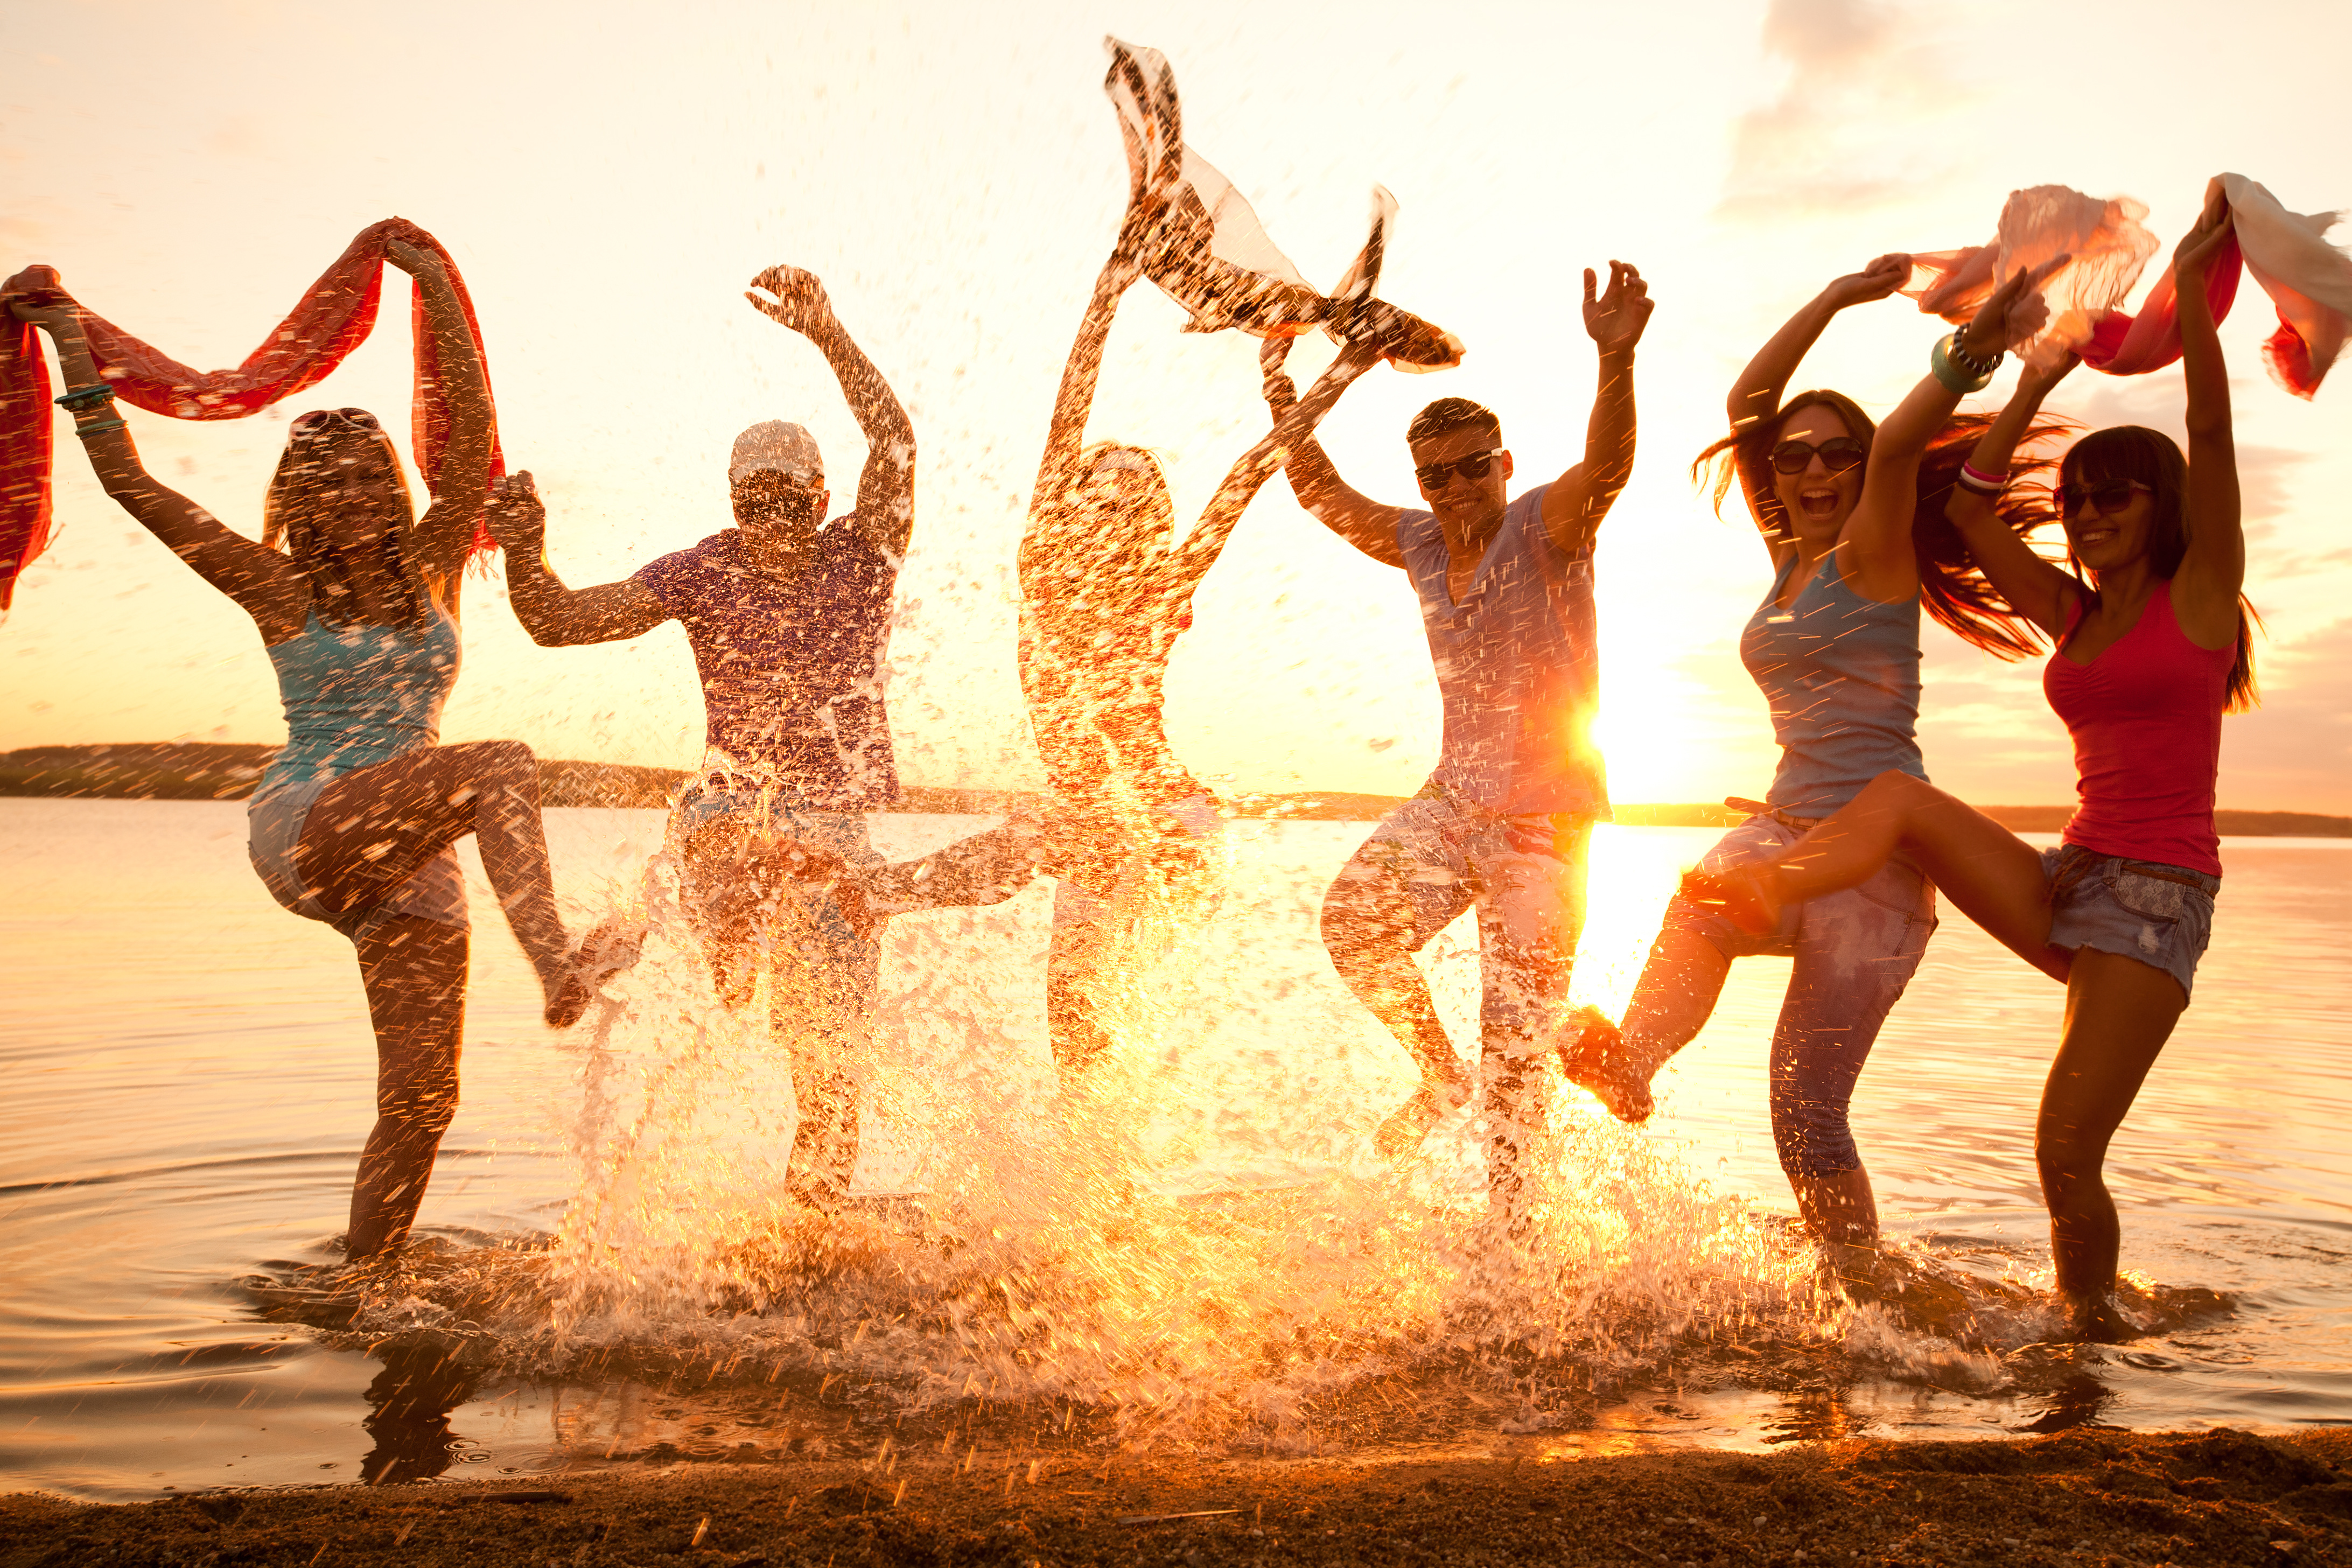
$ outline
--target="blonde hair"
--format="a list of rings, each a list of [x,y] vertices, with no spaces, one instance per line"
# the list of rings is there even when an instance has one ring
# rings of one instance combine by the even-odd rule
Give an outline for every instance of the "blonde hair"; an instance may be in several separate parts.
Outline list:
[[[322,622],[337,626],[352,625],[357,617],[351,584],[352,561],[319,529],[326,514],[343,503],[327,501],[334,455],[341,446],[331,435],[353,435],[379,445],[393,481],[382,507],[383,566],[409,586],[410,611],[398,626],[413,633],[425,624],[430,598],[421,572],[404,547],[417,522],[412,493],[396,448],[383,431],[356,428],[348,432],[292,432],[265,492],[263,545],[284,552],[310,584],[311,604]]]

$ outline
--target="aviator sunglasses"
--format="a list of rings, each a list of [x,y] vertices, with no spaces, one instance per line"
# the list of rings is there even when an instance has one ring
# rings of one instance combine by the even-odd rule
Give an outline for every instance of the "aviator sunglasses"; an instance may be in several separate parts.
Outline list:
[[[1866,458],[1866,447],[1861,440],[1851,436],[1832,438],[1816,445],[1794,439],[1779,443],[1771,449],[1770,461],[1773,468],[1780,474],[1793,475],[1803,473],[1817,454],[1829,472],[1841,473],[1860,465]]]
[[[2112,515],[2128,504],[2132,494],[2140,490],[2153,494],[2153,487],[2142,481],[2115,479],[2091,485],[2069,484],[2059,487],[2058,493],[2062,517],[2071,519],[2080,512],[2086,500],[2095,502],[2101,513]]]
[[[1417,466],[1414,470],[1417,481],[1423,491],[1433,492],[1444,489],[1454,473],[1474,481],[1485,479],[1491,469],[1494,460],[1504,454],[1505,448],[1497,447],[1481,452],[1475,452],[1450,461],[1440,461]]]
[[[349,406],[337,409],[314,410],[299,416],[289,426],[289,437],[307,437],[323,432],[340,421],[367,432],[382,434],[382,426],[374,416],[366,410]]]

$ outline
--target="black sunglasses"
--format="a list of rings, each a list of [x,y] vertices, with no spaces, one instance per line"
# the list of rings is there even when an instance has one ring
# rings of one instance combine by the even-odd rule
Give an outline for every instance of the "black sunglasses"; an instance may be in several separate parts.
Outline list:
[[[1770,461],[1775,471],[1787,476],[1804,472],[1817,453],[1829,472],[1840,474],[1864,462],[1867,448],[1860,439],[1850,437],[1833,437],[1817,445],[1793,439],[1779,443],[1771,449]]]
[[[289,426],[289,436],[307,437],[327,430],[339,421],[371,433],[382,434],[382,426],[374,416],[367,410],[349,406],[337,409],[314,410],[299,416]]]
[[[1457,473],[1473,481],[1484,479],[1491,470],[1494,460],[1504,454],[1505,448],[1497,447],[1486,451],[1473,453],[1454,460],[1434,462],[1417,466],[1414,470],[1417,480],[1423,491],[1433,492],[1444,489],[1452,474]]]
[[[2138,491],[2153,492],[2153,487],[2142,481],[2114,479],[2091,485],[2065,484],[2057,490],[2063,518],[2073,518],[2080,511],[2086,500],[2095,501],[2102,514],[2112,515],[2128,504],[2132,494]]]

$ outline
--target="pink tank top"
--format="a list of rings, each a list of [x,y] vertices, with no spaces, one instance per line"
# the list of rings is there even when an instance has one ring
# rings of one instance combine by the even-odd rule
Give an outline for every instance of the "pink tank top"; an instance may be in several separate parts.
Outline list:
[[[2064,830],[2063,840],[2092,852],[2173,866],[2217,876],[2222,874],[2213,818],[2221,721],[2236,646],[2210,651],[2193,644],[2177,624],[2168,581],[2159,584],[2132,629],[2085,665],[2055,652],[2045,666],[2044,695],[2074,742],[2079,805]],[[2083,610],[2078,598],[2060,646],[2074,633]]]

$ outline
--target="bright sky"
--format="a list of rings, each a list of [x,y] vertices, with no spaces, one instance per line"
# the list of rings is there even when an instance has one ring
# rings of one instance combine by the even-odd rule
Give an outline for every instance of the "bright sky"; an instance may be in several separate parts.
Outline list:
[[[1249,195],[1276,243],[1327,285],[1356,251],[1376,180],[1402,203],[1381,291],[1466,341],[1465,365],[1435,377],[1369,376],[1325,426],[1344,473],[1381,500],[1414,500],[1402,428],[1422,402],[1456,393],[1496,407],[1526,484],[1579,458],[1594,363],[1576,310],[1582,267],[1634,260],[1660,302],[1640,356],[1641,457],[1599,553],[1607,742],[1614,795],[1629,802],[1762,794],[1775,756],[1766,713],[1734,650],[1769,569],[1745,520],[1717,521],[1687,474],[1739,365],[1822,283],[1880,253],[1983,241],[2011,187],[2051,182],[2144,200],[2168,255],[2214,172],[2248,174],[2297,211],[2352,203],[2352,108],[2339,86],[2352,15],[2338,4],[2207,5],[1994,2],[1966,7],[1823,0],[1631,5],[759,5],[94,4],[13,8],[0,154],[9,189],[0,262],[50,261],[89,306],[192,364],[236,364],[362,226],[395,213],[426,226],[457,255],[482,314],[507,452],[551,497],[552,560],[573,585],[610,579],[727,524],[724,458],[737,430],[768,416],[808,423],[845,486],[860,458],[856,430],[817,353],[741,302],[742,285],[772,262],[811,267],[914,416],[922,456],[891,703],[903,770],[914,783],[1037,783],[1014,677],[1012,560],[1060,364],[1125,200],[1124,156],[1101,83],[1105,31],[1167,53],[1183,94],[1187,139]],[[1195,770],[1247,787],[1412,791],[1434,759],[1438,705],[1409,587],[1322,531],[1276,480],[1255,505],[1207,584],[1171,674],[1171,733]],[[60,441],[59,542],[26,575],[0,640],[0,747],[105,740],[283,738],[273,679],[250,624],[104,500],[68,438]],[[2268,708],[2228,726],[2221,798],[2230,807],[2352,811],[2352,547],[2337,499],[2352,487],[2352,367],[2306,405],[2267,383],[2255,352],[2271,313],[2250,285],[2223,332],[2233,365]],[[699,754],[701,708],[681,632],[592,650],[535,648],[488,584],[467,599],[467,658],[444,738],[517,735],[548,753],[688,766]],[[1181,312],[1147,286],[1129,296],[1091,429],[1160,449],[1188,519],[1262,425],[1252,340],[1179,336]],[[2032,666],[1999,666],[1930,626],[1923,742],[1937,782],[1987,804],[2067,800],[2073,769]],[[399,280],[378,335],[333,378],[269,417],[201,426],[131,414],[149,465],[234,525],[251,531],[289,411],[357,402],[404,432],[408,350]],[[1886,410],[1922,373],[1937,327],[1901,300],[1848,314],[1799,377]],[[2127,383],[2079,374],[2053,405],[2095,423],[2179,424],[2178,370]]]

